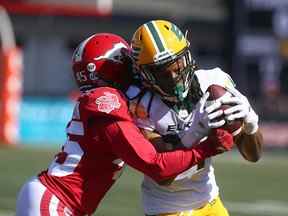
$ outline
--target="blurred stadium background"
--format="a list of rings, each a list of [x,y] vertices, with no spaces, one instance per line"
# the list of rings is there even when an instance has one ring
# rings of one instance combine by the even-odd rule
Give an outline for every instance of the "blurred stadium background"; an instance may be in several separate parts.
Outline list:
[[[242,159],[236,151],[216,157],[216,173],[224,201],[233,216],[288,216],[288,192],[287,188],[288,170],[288,10],[288,0],[184,0],[180,1],[164,0],[80,0],[0,0],[0,159],[0,216],[14,215],[17,190],[26,179],[45,168],[65,138],[65,125],[71,114],[75,96],[78,92],[71,76],[70,61],[73,50],[80,41],[96,32],[111,32],[119,34],[128,40],[139,25],[151,19],[167,19],[175,23],[183,30],[188,29],[194,56],[202,68],[220,67],[232,75],[239,89],[248,96],[259,113],[261,120],[260,124],[265,140],[265,152],[262,159],[257,164],[249,164]],[[96,215],[102,216],[119,215],[131,216],[143,215],[140,204],[139,187],[142,175],[128,168],[121,179],[108,194]]]

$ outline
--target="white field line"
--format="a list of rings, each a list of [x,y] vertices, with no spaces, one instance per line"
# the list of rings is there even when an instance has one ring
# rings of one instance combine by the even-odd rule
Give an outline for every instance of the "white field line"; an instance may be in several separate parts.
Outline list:
[[[263,201],[247,202],[233,202],[225,201],[224,203],[227,209],[232,213],[239,213],[252,215],[263,216],[276,216],[274,215],[281,216],[287,216],[288,214],[288,203],[279,201],[271,200],[272,201],[266,200],[261,200]]]

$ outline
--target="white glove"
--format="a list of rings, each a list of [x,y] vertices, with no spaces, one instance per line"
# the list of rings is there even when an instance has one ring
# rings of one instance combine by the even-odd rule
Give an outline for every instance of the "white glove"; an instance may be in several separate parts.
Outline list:
[[[232,107],[227,109],[224,111],[225,116],[225,120],[232,121],[236,119],[243,118],[244,120],[244,126],[243,131],[247,134],[254,134],[258,129],[258,124],[259,118],[258,116],[252,108],[247,98],[243,95],[237,90],[237,89],[233,88],[227,90],[232,93],[234,97],[227,98],[223,98],[222,103],[223,104],[228,104],[232,105]]]
[[[224,119],[216,120],[216,118],[221,116],[222,114],[223,116],[223,110],[218,108],[222,107],[221,106],[221,102],[219,101],[218,101],[214,103],[209,106],[207,106],[206,102],[209,96],[208,92],[203,95],[203,96],[196,105],[196,107],[193,112],[192,124],[189,129],[185,131],[183,136],[179,135],[181,136],[181,140],[184,146],[189,147],[191,147],[193,143],[200,141],[203,138],[208,135],[209,129],[213,128],[217,128],[222,126],[226,123]]]

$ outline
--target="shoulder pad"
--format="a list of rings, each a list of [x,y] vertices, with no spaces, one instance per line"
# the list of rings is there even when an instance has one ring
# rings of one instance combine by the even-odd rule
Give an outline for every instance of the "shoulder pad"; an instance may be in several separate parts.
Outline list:
[[[129,114],[128,109],[127,100],[122,92],[116,89],[108,87],[101,87],[89,91],[82,94],[79,99],[81,116],[86,116],[86,118],[99,116],[119,119],[124,120],[131,120],[131,116]]]

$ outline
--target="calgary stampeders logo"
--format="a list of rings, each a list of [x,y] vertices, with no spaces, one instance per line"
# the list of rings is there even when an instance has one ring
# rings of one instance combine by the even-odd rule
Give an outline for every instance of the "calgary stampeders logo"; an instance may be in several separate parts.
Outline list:
[[[102,112],[109,113],[115,109],[119,109],[121,105],[117,96],[118,95],[113,94],[109,92],[104,92],[104,95],[99,97],[96,99],[96,103],[98,106],[98,110]]]
[[[105,54],[95,58],[93,59],[97,61],[97,60],[108,59],[115,62],[119,63],[123,63],[122,58],[123,58],[121,52],[122,49],[127,49],[127,47],[122,42],[114,44],[112,48],[105,53]]]

